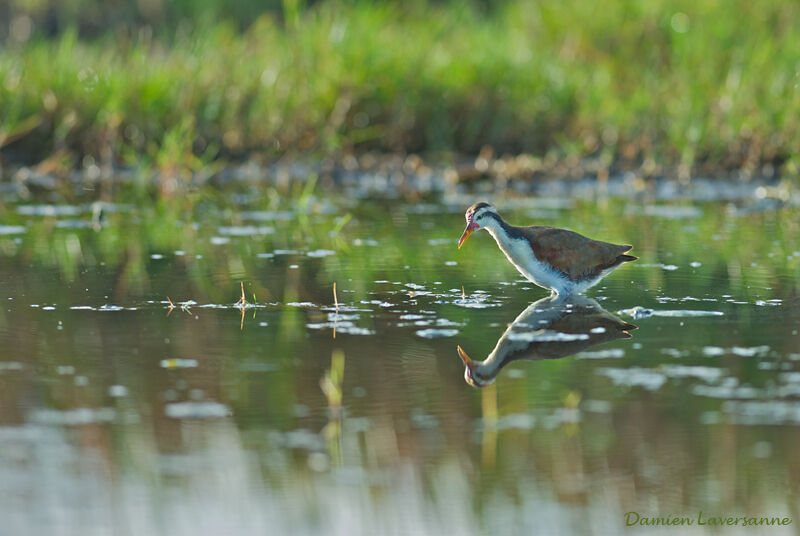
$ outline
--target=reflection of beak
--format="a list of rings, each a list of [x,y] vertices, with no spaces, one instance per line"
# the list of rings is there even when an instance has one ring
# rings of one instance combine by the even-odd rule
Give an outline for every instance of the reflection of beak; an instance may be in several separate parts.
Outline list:
[[[467,226],[458,243],[459,250],[463,244],[472,233],[475,230],[479,228],[479,227],[476,223],[470,222]]]
[[[465,366],[473,371],[478,366],[464,351],[460,346],[457,346],[457,349],[459,356],[462,360]]]

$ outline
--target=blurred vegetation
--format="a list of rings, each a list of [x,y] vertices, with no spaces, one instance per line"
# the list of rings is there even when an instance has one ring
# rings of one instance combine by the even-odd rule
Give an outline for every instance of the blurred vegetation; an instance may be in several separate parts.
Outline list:
[[[46,172],[96,164],[107,171],[119,166],[188,174],[211,163],[243,160],[272,161],[280,157],[360,155],[368,151],[446,156],[455,153],[475,155],[491,146],[493,154],[525,153],[580,165],[581,158],[592,158],[602,172],[620,167],[634,168],[646,175],[677,171],[683,177],[739,171],[746,176],[797,176],[800,169],[800,77],[799,4],[786,0],[766,3],[665,0],[646,2],[630,0],[612,3],[509,0],[498,4],[273,1],[261,2],[118,0],[112,2],[13,0],[0,6],[0,33],[6,44],[0,51],[0,163],[40,164]]]

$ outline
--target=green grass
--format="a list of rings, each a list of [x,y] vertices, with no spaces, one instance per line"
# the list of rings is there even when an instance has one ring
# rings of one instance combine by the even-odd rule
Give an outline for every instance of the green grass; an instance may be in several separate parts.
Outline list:
[[[366,151],[475,154],[488,145],[498,153],[528,153],[570,163],[590,155],[607,167],[632,165],[646,173],[714,174],[740,168],[753,175],[773,171],[794,178],[800,170],[800,43],[794,30],[800,22],[800,4],[785,0],[766,3],[664,0],[649,2],[626,0],[609,4],[547,0],[535,4],[514,0],[488,12],[454,5],[402,8],[388,4],[320,3],[285,21],[266,13],[245,28],[224,19],[156,38],[144,32],[109,31],[89,40],[71,29],[46,40],[36,34],[29,41],[0,48],[0,147],[5,161],[34,164],[48,158],[62,167],[93,161],[178,174],[218,162],[254,157],[266,160],[312,154],[332,156]]]

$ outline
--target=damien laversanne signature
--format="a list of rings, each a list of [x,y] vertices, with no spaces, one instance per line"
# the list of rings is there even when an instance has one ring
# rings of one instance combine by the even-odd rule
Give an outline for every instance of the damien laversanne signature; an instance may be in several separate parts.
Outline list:
[[[626,526],[688,526],[692,525],[709,526],[782,526],[791,524],[793,520],[789,517],[768,516],[760,516],[756,517],[750,516],[709,515],[700,510],[696,516],[680,516],[670,514],[666,516],[644,516],[632,511],[624,514]]]

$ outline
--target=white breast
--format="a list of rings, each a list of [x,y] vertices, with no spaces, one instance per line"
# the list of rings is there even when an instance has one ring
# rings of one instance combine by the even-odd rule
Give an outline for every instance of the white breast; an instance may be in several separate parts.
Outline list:
[[[498,245],[508,259],[524,277],[541,287],[554,291],[559,294],[567,294],[579,292],[585,289],[577,289],[575,283],[566,278],[563,274],[536,258],[527,240],[510,238],[501,227],[492,226],[486,228],[495,239]]]

